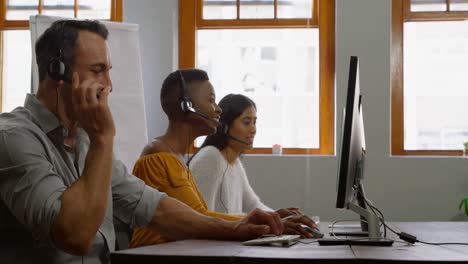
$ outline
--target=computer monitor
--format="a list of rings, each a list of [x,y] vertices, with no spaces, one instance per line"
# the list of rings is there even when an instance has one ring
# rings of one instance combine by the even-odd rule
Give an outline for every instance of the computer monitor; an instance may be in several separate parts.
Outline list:
[[[362,96],[360,92],[359,79],[359,66],[358,57],[352,55],[350,59],[346,104],[344,110],[341,146],[340,154],[338,158],[339,166],[337,188],[337,196],[336,207],[341,208],[348,209],[355,212],[361,216],[360,234],[375,238],[381,237],[380,226],[380,222],[378,216],[366,205],[364,191],[361,181],[364,175],[364,164],[366,152],[364,128],[362,108]],[[345,235],[357,235],[355,231],[346,232],[340,229],[340,234]]]

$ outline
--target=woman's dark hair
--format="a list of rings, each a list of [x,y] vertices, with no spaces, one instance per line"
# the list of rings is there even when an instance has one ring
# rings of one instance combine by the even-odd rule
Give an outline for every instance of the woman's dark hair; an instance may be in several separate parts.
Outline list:
[[[252,106],[256,109],[255,103],[249,98],[241,94],[228,94],[220,100],[219,105],[222,111],[222,113],[219,122],[226,126],[226,131],[222,131],[222,129],[218,129],[216,133],[212,135],[207,136],[204,142],[201,147],[202,148],[206,146],[214,146],[220,150],[223,150],[227,145],[228,141],[228,137],[226,133],[229,133],[229,129],[236,118],[238,118],[247,108]]]

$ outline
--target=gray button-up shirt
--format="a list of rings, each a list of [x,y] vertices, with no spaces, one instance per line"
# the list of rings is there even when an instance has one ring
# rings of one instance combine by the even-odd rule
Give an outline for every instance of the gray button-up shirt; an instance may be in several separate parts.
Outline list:
[[[89,139],[83,129],[78,129],[75,138],[75,147],[73,152],[64,145],[64,139],[67,133],[56,117],[36,99],[34,95],[28,94],[24,107],[19,107],[11,112],[0,114],[0,263],[105,263],[109,261],[109,252],[115,249],[115,237],[113,219],[116,218],[131,227],[148,225],[160,200],[165,194],[146,186],[144,182],[128,173],[122,162],[113,159],[112,180],[105,217],[94,239],[90,253],[83,257],[72,256],[55,247],[51,238],[51,226],[61,207],[61,197],[64,191],[74,183],[82,174],[89,145]]]

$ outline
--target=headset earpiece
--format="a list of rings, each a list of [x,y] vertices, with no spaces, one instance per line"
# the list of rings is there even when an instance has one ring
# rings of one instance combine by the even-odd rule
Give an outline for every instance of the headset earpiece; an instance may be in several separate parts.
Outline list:
[[[182,70],[178,70],[180,78],[181,99],[181,110],[184,112],[193,112],[195,111],[192,105],[192,102],[186,86],[186,83],[182,73]]]
[[[61,55],[50,59],[47,69],[48,74],[51,78],[52,79],[56,81],[65,81],[66,79],[65,72],[66,74],[66,68],[65,64],[62,60]],[[61,53],[61,51],[60,50],[60,55]]]
[[[60,46],[58,50],[58,54],[50,59],[47,68],[47,72],[51,79],[55,80],[56,81],[64,81],[70,84],[71,80],[65,75],[69,72],[64,61],[63,49],[65,41],[65,28],[67,21],[64,21],[60,23],[59,28],[60,26],[59,31],[61,31],[61,36],[62,40],[64,43]]]
[[[229,129],[228,125],[224,123],[221,120],[220,124],[222,124],[218,127],[220,128],[219,132],[226,136],[228,135],[228,131]]]
[[[190,110],[193,109],[192,104],[190,100],[182,99],[181,104],[181,108],[183,112],[194,112]]]
[[[203,113],[196,110],[193,106],[191,98],[189,93],[188,92],[185,80],[182,74],[182,70],[178,70],[180,79],[181,99],[181,110],[186,113],[193,113],[200,116],[205,119],[209,120],[217,124],[220,123],[212,119],[207,115]]]

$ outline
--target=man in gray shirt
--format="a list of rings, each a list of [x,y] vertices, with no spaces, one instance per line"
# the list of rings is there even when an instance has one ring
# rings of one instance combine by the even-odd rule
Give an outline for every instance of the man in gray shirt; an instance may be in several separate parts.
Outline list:
[[[36,43],[36,59],[38,64],[40,84],[36,95],[28,94],[24,106],[0,115],[0,233],[2,237],[0,244],[0,263],[107,263],[115,245],[114,218],[132,227],[149,226],[175,240],[194,237],[220,239],[248,239],[267,233],[280,234],[283,229],[278,214],[255,209],[241,221],[228,221],[199,214],[181,202],[145,185],[142,181],[128,173],[124,165],[113,157],[114,122],[108,104],[108,97],[113,87],[108,73],[112,67],[107,40],[108,30],[98,21],[80,21],[66,20],[53,23]]]

